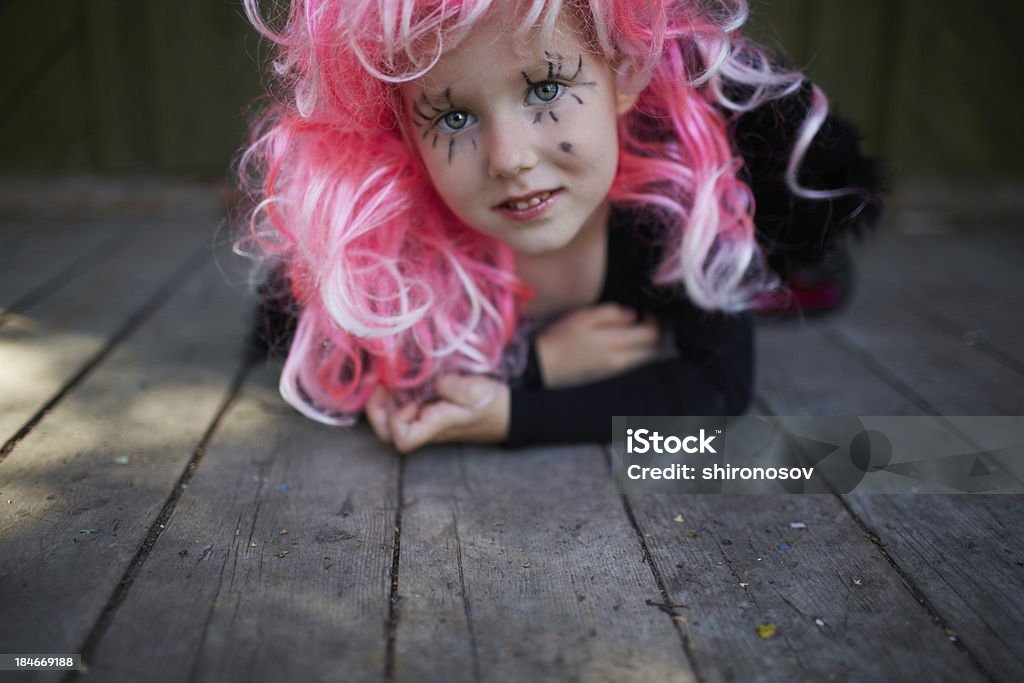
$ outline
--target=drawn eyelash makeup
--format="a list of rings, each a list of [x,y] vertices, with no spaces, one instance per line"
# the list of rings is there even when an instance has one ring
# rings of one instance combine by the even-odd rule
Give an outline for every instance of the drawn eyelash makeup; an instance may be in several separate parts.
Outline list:
[[[421,119],[422,123],[416,124],[418,127],[430,124],[434,121],[439,114],[444,113],[445,110],[437,108],[427,97],[425,93],[421,93],[419,101],[412,102],[411,107],[415,115]],[[425,113],[419,106],[420,102],[432,111],[432,114]],[[426,133],[423,134],[425,139]]]
[[[572,89],[584,86],[591,87],[598,85],[596,81],[580,81],[584,68],[582,54],[578,55],[571,76],[565,73],[567,65],[564,55],[543,51],[547,71],[542,79],[534,80],[526,70],[520,73],[527,86],[524,104],[534,110],[533,125],[542,122],[545,117],[557,124],[562,120],[555,107],[567,94],[580,105],[584,105],[584,99]],[[459,133],[474,127],[477,122],[476,116],[455,104],[451,87],[447,87],[433,100],[422,90],[418,98],[410,103],[414,126],[421,131],[421,137],[425,142],[429,137],[431,150],[436,150],[442,135],[448,136],[446,153],[448,164],[452,163]],[[476,136],[468,138],[474,150],[478,149]],[[567,154],[572,145],[559,147]]]
[[[433,127],[442,122],[454,131],[465,127],[472,117],[469,113],[461,109],[456,108],[451,97],[450,87],[442,93],[449,106],[447,109],[438,107],[428,99],[425,93],[421,93],[419,101],[411,104],[412,111],[421,121],[414,124],[418,127],[427,127],[423,135],[423,139]],[[430,113],[426,113],[421,107],[420,103],[430,109]]]
[[[468,127],[474,122],[475,118],[471,113],[455,107],[450,87],[444,90],[442,95],[448,108],[439,107],[432,102],[425,93],[421,93],[418,101],[412,102],[411,109],[419,121],[412,121],[415,126],[422,129],[421,138],[425,140],[432,131],[431,149],[436,149],[440,135],[449,135],[447,155],[448,163],[452,162],[456,140],[455,136],[459,131]],[[474,138],[472,142],[474,149],[478,146]],[[424,108],[429,109],[430,113],[425,112]]]
[[[565,64],[565,59],[561,54],[544,51],[544,55],[547,63],[547,73],[545,79],[534,81],[526,71],[520,72],[530,90],[527,94],[527,103],[537,105],[549,105],[559,101],[566,93],[570,96],[580,105],[584,104],[584,100],[569,89],[582,86],[597,86],[596,81],[577,81],[583,70],[582,54],[578,56],[575,70],[571,76],[562,75]],[[553,110],[547,109],[548,117],[556,123],[560,120]],[[533,120],[534,125],[543,119],[543,110],[536,113]]]

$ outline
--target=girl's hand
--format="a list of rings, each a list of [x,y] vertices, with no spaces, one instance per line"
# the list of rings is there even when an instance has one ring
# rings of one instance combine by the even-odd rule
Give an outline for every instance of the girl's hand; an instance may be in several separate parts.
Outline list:
[[[657,322],[652,318],[637,320],[635,312],[616,303],[607,303],[580,309],[559,319],[536,337],[536,348],[545,385],[552,388],[561,388],[605,379],[655,360],[658,356],[660,332]]]
[[[485,376],[448,374],[438,378],[436,387],[441,399],[421,406],[415,403],[398,406],[386,390],[378,388],[367,403],[365,409],[368,420],[379,438],[385,442],[391,442],[399,452],[406,453],[429,443],[456,442],[480,442],[491,443],[506,440],[508,433],[510,402],[509,387],[504,383]]]

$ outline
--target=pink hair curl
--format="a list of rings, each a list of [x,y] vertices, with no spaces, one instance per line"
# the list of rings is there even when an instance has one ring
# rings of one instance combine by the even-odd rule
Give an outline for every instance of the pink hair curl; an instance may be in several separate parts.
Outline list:
[[[290,292],[302,309],[281,380],[282,395],[306,416],[333,424],[350,424],[378,385],[423,399],[439,372],[502,374],[505,350],[516,337],[517,318],[531,291],[514,275],[514,257],[508,248],[460,223],[439,198],[403,131],[396,85],[422,75],[497,5],[498,0],[294,0],[280,30],[273,29],[258,13],[256,0],[243,0],[251,21],[276,47],[273,69],[281,98],[268,109],[240,160],[240,175],[253,200],[249,238],[267,267],[283,267]],[[665,257],[654,277],[661,284],[682,283],[693,302],[707,309],[741,310],[768,281],[759,276],[751,190],[736,176],[742,165],[727,135],[727,112],[744,112],[800,88],[802,75],[776,68],[767,56],[736,33],[748,17],[744,0],[518,0],[523,32],[552,30],[563,8],[579,14],[596,50],[614,67],[632,70],[645,83],[634,111],[620,119],[620,162],[610,196],[614,203],[640,205],[660,218]],[[798,164],[828,107],[817,92],[790,164],[789,180],[794,191]]]

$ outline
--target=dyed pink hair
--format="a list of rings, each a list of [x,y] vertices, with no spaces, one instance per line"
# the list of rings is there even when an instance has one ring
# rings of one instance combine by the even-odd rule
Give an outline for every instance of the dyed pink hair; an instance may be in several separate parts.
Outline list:
[[[423,399],[439,372],[506,374],[502,355],[515,336],[518,315],[530,292],[514,274],[514,257],[508,248],[460,223],[438,197],[418,157],[404,138],[396,84],[424,75],[444,51],[458,44],[499,0],[294,0],[280,30],[274,30],[257,12],[257,0],[244,0],[247,13],[260,32],[278,46],[273,64],[280,97],[254,129],[254,139],[241,158],[241,176],[254,201],[250,238],[268,268],[284,268],[290,292],[302,309],[281,380],[282,395],[306,416],[333,424],[349,424],[378,385]],[[707,309],[740,310],[766,285],[754,236],[752,194],[737,175],[742,163],[730,143],[724,111],[742,112],[801,87],[802,75],[775,68],[764,53],[737,34],[747,17],[746,0],[519,0],[522,31],[553,30],[562,8],[578,13],[595,49],[612,65],[626,64],[646,82],[634,111],[620,119],[620,161],[609,199],[616,203],[645,207],[664,227],[665,260],[654,275],[658,284],[682,283],[694,303]],[[823,95],[815,89],[811,111],[800,132],[787,174],[792,189],[808,197],[815,193],[795,187],[798,164],[828,110]]]

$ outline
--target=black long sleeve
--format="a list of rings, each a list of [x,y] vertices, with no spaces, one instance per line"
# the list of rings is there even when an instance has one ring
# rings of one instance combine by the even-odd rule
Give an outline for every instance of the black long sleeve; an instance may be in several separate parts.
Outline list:
[[[749,315],[741,315],[732,323],[734,338],[723,338],[730,353],[698,362],[681,357],[651,363],[619,376],[598,382],[565,389],[534,389],[518,388],[511,391],[510,427],[507,445],[515,447],[544,443],[611,442],[612,431],[611,418],[616,415],[731,415],[743,413],[749,403],[753,362],[751,326]]]
[[[676,357],[651,363],[609,379],[565,389],[548,389],[537,386],[536,380],[513,387],[510,394],[510,425],[507,445],[515,447],[544,443],[601,442],[611,441],[611,418],[616,415],[719,415],[743,413],[749,403],[753,376],[753,344],[751,316],[700,311],[679,292],[658,291],[647,285],[656,257],[652,250],[645,248],[644,227],[634,225],[635,217],[627,212],[615,211],[609,235],[608,270],[600,301],[613,301],[638,310],[650,311],[674,338]],[[536,371],[528,369],[527,376],[540,377]],[[530,365],[538,362],[532,355]]]

